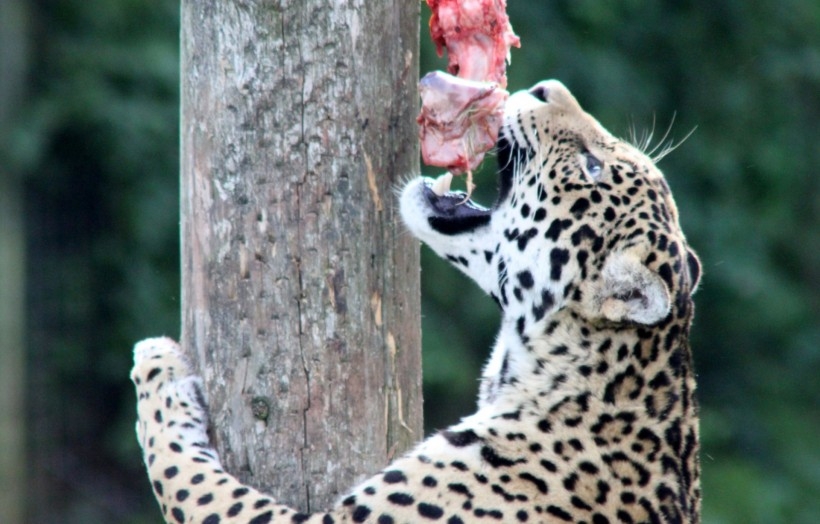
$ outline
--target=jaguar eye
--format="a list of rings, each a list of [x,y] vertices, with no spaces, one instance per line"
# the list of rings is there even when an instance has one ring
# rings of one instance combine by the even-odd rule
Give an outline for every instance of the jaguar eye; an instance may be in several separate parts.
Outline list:
[[[592,178],[597,180],[600,176],[602,172],[603,168],[603,163],[596,157],[589,152],[585,152],[584,155],[586,159],[586,168],[587,172]]]

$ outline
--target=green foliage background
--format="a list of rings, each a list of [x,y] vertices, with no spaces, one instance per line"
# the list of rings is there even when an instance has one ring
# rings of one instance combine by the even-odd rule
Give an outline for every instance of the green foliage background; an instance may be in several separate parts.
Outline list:
[[[820,523],[820,131],[820,3],[803,1],[751,2],[736,0],[668,2],[563,0],[510,0],[509,13],[524,47],[513,51],[509,88],[516,91],[549,76],[563,80],[585,107],[613,132],[627,137],[631,128],[663,131],[676,114],[671,136],[679,139],[698,128],[662,165],[675,193],[690,243],[700,253],[704,268],[693,341],[699,375],[703,441],[704,522],[709,523]],[[158,515],[144,477],[133,433],[134,399],[127,377],[132,342],[148,335],[178,335],[178,3],[170,0],[58,0],[32,3],[29,95],[0,150],[6,169],[24,175],[28,245],[28,282],[30,522],[156,522]],[[465,279],[424,250],[423,261],[425,415],[429,430],[450,424],[471,411],[481,365],[494,338],[496,307]],[[422,71],[444,67],[426,37],[424,17]],[[487,202],[492,201],[493,171],[487,165],[477,180]]]

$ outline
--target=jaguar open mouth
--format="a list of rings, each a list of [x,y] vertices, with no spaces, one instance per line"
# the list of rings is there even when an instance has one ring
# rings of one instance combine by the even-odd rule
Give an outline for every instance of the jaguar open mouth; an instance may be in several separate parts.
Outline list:
[[[519,147],[502,136],[498,141],[495,150],[498,163],[498,178],[499,194],[494,205],[490,208],[481,205],[472,200],[465,191],[451,190],[453,175],[447,172],[436,179],[426,179],[424,187],[424,195],[432,214],[428,218],[429,225],[440,234],[454,235],[464,233],[489,224],[493,212],[508,196],[512,187],[514,172],[520,162],[528,156]]]
[[[428,219],[430,226],[439,233],[453,235],[467,232],[488,224],[490,221],[492,210],[478,204],[468,197],[467,193],[460,191],[454,191],[450,189],[453,175],[449,173],[445,173],[434,180],[430,179],[425,180],[424,195],[432,213]]]

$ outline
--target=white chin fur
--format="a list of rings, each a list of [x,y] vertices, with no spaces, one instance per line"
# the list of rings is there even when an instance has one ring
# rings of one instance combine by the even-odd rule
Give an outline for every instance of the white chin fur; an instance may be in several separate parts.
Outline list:
[[[429,212],[424,194],[424,187],[427,182],[432,182],[431,180],[423,177],[417,177],[409,182],[402,191],[400,197],[400,213],[404,223],[407,227],[417,238],[421,239],[424,234],[431,231],[428,221]]]

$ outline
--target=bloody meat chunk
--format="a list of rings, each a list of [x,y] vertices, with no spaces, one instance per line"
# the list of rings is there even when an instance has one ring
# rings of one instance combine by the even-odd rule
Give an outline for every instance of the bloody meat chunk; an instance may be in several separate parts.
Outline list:
[[[485,152],[494,146],[502,120],[504,103],[509,94],[495,84],[461,79],[439,71],[429,73],[420,81],[419,86],[423,109],[418,117],[424,162],[429,165],[444,167],[456,174],[475,169],[481,162]]]
[[[428,74],[420,83],[422,106],[419,118],[422,154],[425,164],[444,167],[456,174],[468,172],[468,191],[471,185],[470,174],[481,162],[485,153],[495,144],[508,92],[504,89],[507,82],[505,69],[511,46],[519,47],[519,39],[512,31],[506,12],[506,0],[426,0],[431,7],[430,32],[440,55],[447,49],[449,74],[439,72]]]
[[[495,82],[502,88],[506,88],[507,82],[505,69],[510,55],[509,51],[511,46],[520,47],[520,40],[512,31],[506,11],[506,0],[426,0],[432,11],[430,22],[431,36],[436,45],[439,56],[443,55],[443,47],[448,51],[448,72],[461,78],[480,81]]]

